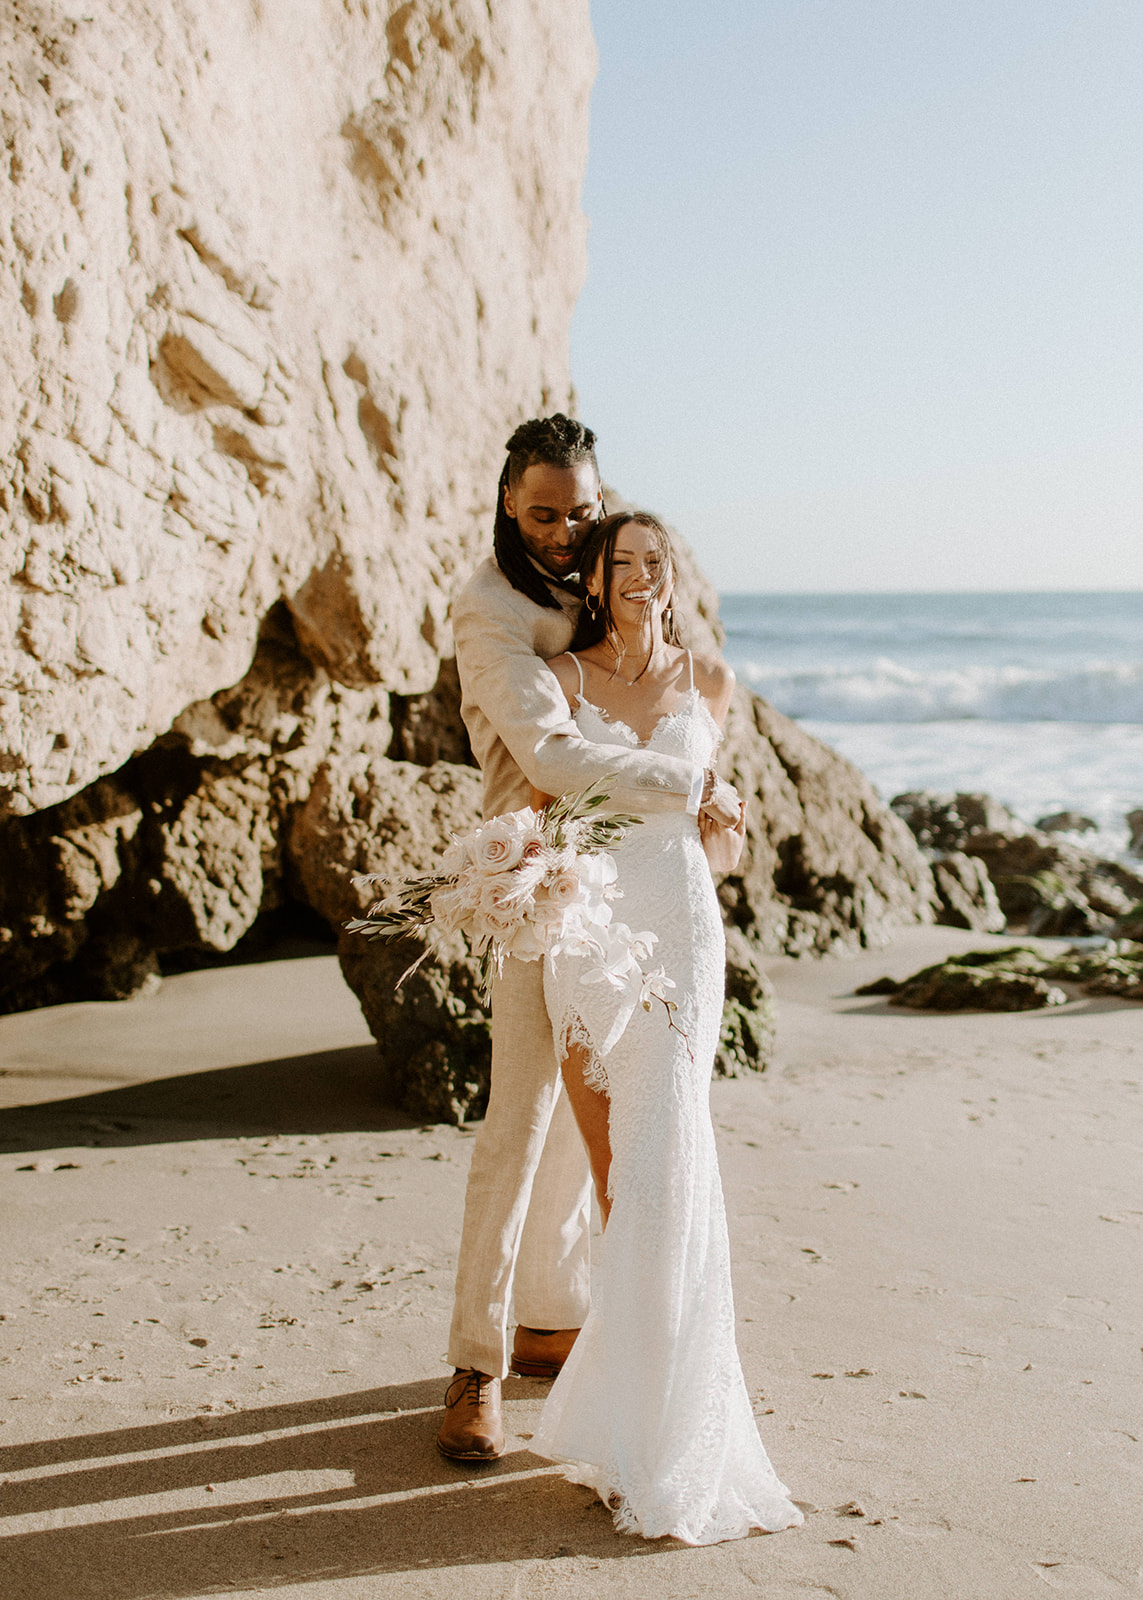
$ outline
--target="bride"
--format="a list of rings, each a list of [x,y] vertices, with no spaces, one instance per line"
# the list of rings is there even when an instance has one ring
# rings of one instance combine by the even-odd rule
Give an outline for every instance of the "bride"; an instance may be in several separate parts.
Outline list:
[[[653,960],[673,983],[674,1014],[636,1007],[616,1041],[617,1021],[631,1004],[604,983],[582,981],[584,963],[571,954],[547,962],[545,991],[568,1095],[589,1157],[606,1234],[590,1314],[544,1406],[532,1450],[567,1464],[567,1476],[597,1489],[621,1530],[702,1545],[745,1535],[753,1528],[775,1531],[803,1521],[761,1445],[737,1355],[726,1222],[709,1105],[709,1086],[723,1005],[724,941],[712,874],[736,865],[744,831],[744,812],[733,830],[680,813],[656,812],[632,829],[616,854],[621,921],[658,935]],[[667,532],[654,517],[638,511],[608,516],[592,531],[580,559],[588,596],[570,652],[550,661],[582,735],[603,745],[646,746],[709,765],[729,706],[734,674],[717,656],[694,656],[679,644],[672,605],[674,572]]]

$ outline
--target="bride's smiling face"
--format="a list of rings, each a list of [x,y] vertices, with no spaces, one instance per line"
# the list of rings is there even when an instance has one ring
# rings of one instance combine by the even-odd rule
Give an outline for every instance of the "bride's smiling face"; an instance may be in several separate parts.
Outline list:
[[[612,550],[609,601],[611,614],[617,624],[638,626],[658,620],[669,604],[673,587],[673,577],[669,555],[654,529],[630,521],[618,530]],[[604,563],[602,559],[586,582],[590,595],[601,596],[604,582]]]

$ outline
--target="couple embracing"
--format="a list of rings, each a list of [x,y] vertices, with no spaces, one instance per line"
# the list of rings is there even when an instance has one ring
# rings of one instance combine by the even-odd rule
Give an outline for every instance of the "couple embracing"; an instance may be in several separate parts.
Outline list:
[[[624,922],[657,934],[655,958],[674,984],[675,1013],[637,1008],[615,1040],[606,985],[582,982],[583,963],[567,957],[525,963],[508,957],[492,991],[492,1090],[469,1175],[448,1359],[455,1368],[437,1444],[447,1457],[466,1463],[494,1460],[504,1452],[499,1383],[508,1372],[556,1378],[531,1447],[598,1491],[624,1531],[703,1544],[801,1522],[759,1440],[735,1345],[727,1230],[708,1099],[723,1002],[724,946],[712,872],[733,866],[742,844],[744,807],[712,765],[734,682],[724,661],[684,649],[673,606],[674,572],[668,536],[656,518],[641,512],[604,516],[592,431],[558,413],[525,423],[512,435],[498,493],[493,556],[478,567],[453,612],[463,716],[482,774],[486,818],[602,782],[614,810],[642,817],[615,853]],[[589,1194],[593,1180],[605,1231],[589,1305]]]

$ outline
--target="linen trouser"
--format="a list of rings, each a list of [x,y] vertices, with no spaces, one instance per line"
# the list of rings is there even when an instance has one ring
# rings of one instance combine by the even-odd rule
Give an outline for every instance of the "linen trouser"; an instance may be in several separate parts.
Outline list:
[[[507,1334],[510,1320],[544,1329],[582,1327],[590,1297],[589,1268],[590,1175],[586,1155],[562,1082],[543,992],[543,961],[522,962],[508,957],[502,975],[493,981],[491,1094],[485,1118],[476,1139],[467,1186],[448,1359],[455,1368],[473,1368],[501,1378],[508,1374]]]

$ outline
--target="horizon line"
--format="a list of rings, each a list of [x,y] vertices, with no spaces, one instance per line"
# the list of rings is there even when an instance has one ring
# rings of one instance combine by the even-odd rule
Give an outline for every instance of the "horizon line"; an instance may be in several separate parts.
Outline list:
[[[721,598],[761,598],[784,597],[813,598],[844,598],[897,596],[915,598],[940,598],[954,596],[981,598],[997,596],[1040,598],[1065,595],[1112,596],[1136,596],[1143,599],[1143,588],[1062,588],[1040,589],[1006,588],[984,589],[966,588],[918,589],[888,588],[820,589],[769,588],[765,589],[722,588],[712,583]]]

